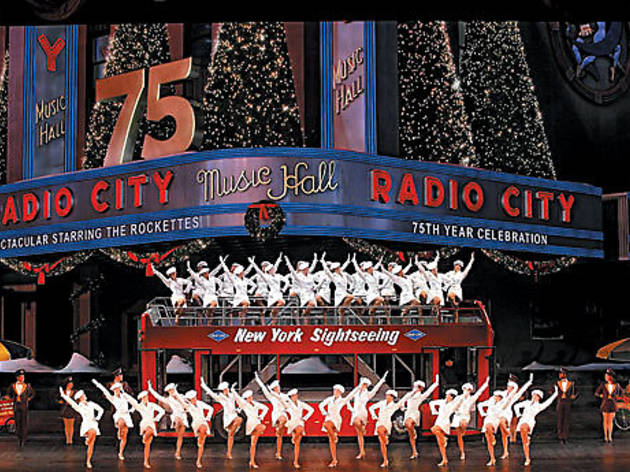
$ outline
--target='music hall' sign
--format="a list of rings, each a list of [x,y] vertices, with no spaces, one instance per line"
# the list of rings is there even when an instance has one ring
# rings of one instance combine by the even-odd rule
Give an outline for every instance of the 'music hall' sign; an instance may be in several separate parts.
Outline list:
[[[0,187],[0,257],[15,256],[206,237],[245,236],[244,215],[249,205],[264,200],[277,203],[286,215],[286,222],[279,235],[339,236],[418,243],[465,246],[602,258],[601,189],[588,185],[539,179],[467,168],[336,150],[293,148],[257,148],[192,153],[25,181]]]

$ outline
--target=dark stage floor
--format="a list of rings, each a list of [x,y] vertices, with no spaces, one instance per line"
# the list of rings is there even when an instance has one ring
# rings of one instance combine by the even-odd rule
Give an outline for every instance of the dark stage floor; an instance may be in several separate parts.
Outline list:
[[[555,472],[596,471],[615,471],[630,470],[630,435],[619,434],[614,443],[609,445],[596,440],[579,440],[563,446],[549,439],[534,439],[532,451],[533,464],[527,468],[523,467],[522,451],[519,443],[517,448],[512,444],[510,460],[500,461],[495,468],[486,468],[487,455],[485,446],[478,437],[467,441],[467,459],[465,463],[459,461],[455,440],[449,441],[449,464],[447,468],[437,468],[438,452],[434,442],[423,441],[419,442],[421,458],[416,461],[408,461],[409,448],[407,443],[391,443],[390,448],[390,470],[419,471],[439,470],[464,471],[500,471],[517,470]],[[69,471],[84,470],[85,447],[81,443],[65,447],[57,437],[37,437],[31,439],[23,449],[19,449],[13,440],[6,438],[0,439],[0,470],[20,472],[37,471]],[[93,462],[94,471],[142,471],[142,450],[138,439],[134,438],[126,453],[126,460],[120,463],[116,458],[112,438],[99,438]],[[151,471],[162,472],[197,471],[195,465],[196,449],[192,439],[187,439],[184,446],[182,462],[173,459],[174,445],[168,440],[162,440],[153,446]],[[224,460],[225,444],[210,444],[205,453],[203,470],[219,470],[227,472],[247,470],[248,446],[242,443],[234,447],[234,460]],[[357,452],[356,443],[343,441],[339,445],[340,470],[365,471],[376,472],[381,459],[377,443],[370,440],[367,445],[367,458],[361,461],[354,459]],[[327,443],[312,439],[303,444],[301,457],[302,471],[328,471],[329,452]],[[273,459],[274,442],[265,442],[259,444],[257,460],[261,471],[293,471],[291,441],[286,441],[284,447],[284,459],[281,463]]]

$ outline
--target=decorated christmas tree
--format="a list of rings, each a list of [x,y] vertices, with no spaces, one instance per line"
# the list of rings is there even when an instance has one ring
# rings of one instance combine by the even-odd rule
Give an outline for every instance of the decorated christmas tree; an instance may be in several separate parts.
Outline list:
[[[468,165],[473,161],[475,153],[459,81],[457,77],[448,36],[444,22],[411,22],[398,24],[398,60],[400,101],[400,143],[401,155],[407,159],[426,160]]]
[[[134,70],[148,68],[171,60],[167,29],[164,23],[156,24],[122,24],[117,26],[110,44],[109,55],[106,63],[105,76],[110,77]],[[89,124],[86,140],[86,157],[84,168],[102,167],[103,162],[115,123],[123,103],[124,96],[110,101],[95,104],[89,118]],[[147,132],[157,139],[166,139],[174,132],[174,123],[172,118],[168,117],[159,122],[148,122],[144,116],[144,112],[140,122],[134,152],[134,158],[140,158],[144,137]],[[171,85],[162,86],[161,92],[162,96],[172,95],[175,91]]]
[[[254,23],[223,23],[220,30],[218,48],[209,69],[209,77],[203,101],[204,125],[203,149],[274,146],[302,146],[303,138],[284,26],[282,22],[258,22]]]
[[[520,31],[516,22],[476,22],[467,23],[461,73],[463,88],[479,165],[483,168],[538,177],[555,178],[554,167],[543,125],[543,120],[526,59]]]
[[[4,56],[4,63],[2,67],[2,74],[0,78],[0,184],[6,183],[6,174],[7,146],[8,142],[7,138],[8,116],[8,71],[9,67],[8,52]]]

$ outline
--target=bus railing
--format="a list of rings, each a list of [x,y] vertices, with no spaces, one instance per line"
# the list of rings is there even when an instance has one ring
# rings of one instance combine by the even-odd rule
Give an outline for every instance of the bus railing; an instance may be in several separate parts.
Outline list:
[[[370,314],[370,308],[353,305],[345,308],[345,313],[340,313],[340,307],[322,306],[310,307],[300,306],[297,298],[289,298],[286,305],[278,308],[278,312],[274,315],[271,308],[263,305],[267,300],[263,297],[250,297],[251,305],[246,308],[232,306],[230,298],[219,298],[219,305],[214,308],[195,306],[176,308],[170,304],[170,298],[158,297],[150,301],[147,305],[146,313],[150,316],[152,325],[162,327],[191,326],[274,325],[421,325],[466,324],[482,325],[486,323],[487,317],[480,305],[468,305],[459,307],[424,305],[413,307],[403,314],[405,307],[392,303],[378,307]]]

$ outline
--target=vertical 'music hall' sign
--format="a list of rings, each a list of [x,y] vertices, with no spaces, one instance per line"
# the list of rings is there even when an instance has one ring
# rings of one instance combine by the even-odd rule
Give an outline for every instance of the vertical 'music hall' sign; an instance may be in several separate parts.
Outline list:
[[[11,127],[8,164],[10,181],[75,171],[83,138],[83,111],[78,104],[83,103],[84,85],[84,50],[83,27],[76,25],[12,27],[10,33],[10,82],[9,109]]]
[[[321,86],[321,147],[327,148],[343,149],[376,154],[377,146],[376,127],[375,26],[373,21],[361,22],[357,21],[345,22],[320,22],[320,64]]]

